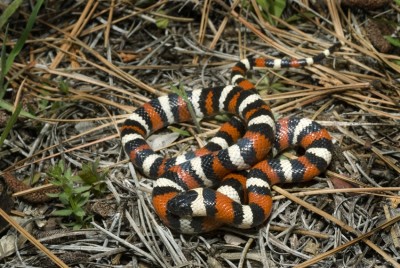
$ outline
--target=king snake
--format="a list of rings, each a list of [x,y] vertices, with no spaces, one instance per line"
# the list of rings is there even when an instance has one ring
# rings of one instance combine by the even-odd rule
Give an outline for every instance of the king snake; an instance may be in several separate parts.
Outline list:
[[[303,118],[288,118],[275,121],[269,106],[263,101],[252,83],[244,77],[247,71],[255,67],[281,68],[307,66],[319,61],[331,54],[340,44],[336,44],[323,52],[311,58],[296,60],[270,60],[262,58],[250,57],[240,61],[232,68],[231,84],[223,87],[205,88],[187,92],[187,99],[175,94],[171,94],[154,99],[137,109],[126,119],[121,128],[122,144],[132,163],[144,175],[155,180],[152,195],[152,202],[155,210],[165,225],[174,230],[183,233],[197,233],[211,231],[223,225],[228,225],[245,229],[260,225],[268,218],[272,208],[271,185],[278,183],[307,181],[318,175],[326,169],[332,158],[332,144],[330,134],[314,121]],[[156,131],[172,124],[191,120],[190,107],[195,113],[196,117],[203,118],[223,112],[235,115],[230,121],[222,125],[220,130],[203,148],[172,158],[167,158],[154,152],[146,141],[147,137]],[[274,157],[278,152],[295,145],[304,148],[305,154],[293,160],[273,158],[265,160],[271,153]]]

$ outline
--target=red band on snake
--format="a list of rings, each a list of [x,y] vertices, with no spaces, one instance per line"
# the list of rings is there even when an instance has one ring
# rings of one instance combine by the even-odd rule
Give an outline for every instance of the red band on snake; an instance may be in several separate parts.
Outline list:
[[[224,225],[230,225],[240,228],[250,228],[262,224],[269,216],[272,206],[272,201],[270,189],[271,185],[278,183],[307,181],[324,171],[330,163],[332,147],[331,138],[328,132],[312,120],[292,118],[275,121],[268,105],[263,101],[251,82],[244,78],[246,71],[254,67],[284,68],[310,65],[329,55],[339,45],[335,45],[314,57],[297,60],[270,60],[250,57],[239,62],[232,68],[231,85],[220,87],[195,90],[187,92],[188,102],[176,94],[172,94],[154,99],[145,104],[130,115],[121,128],[121,137],[124,148],[134,166],[147,176],[155,179],[152,201],[156,212],[164,223],[173,230],[184,233],[193,233],[206,232]],[[240,118],[233,117],[231,121],[223,125],[217,134],[204,148],[173,158],[166,158],[154,152],[145,139],[154,132],[171,124],[191,120],[188,104],[191,105],[197,117],[202,118],[224,112],[232,114]],[[273,155],[293,145],[304,147],[305,154],[294,160],[278,159],[266,159],[271,149]]]

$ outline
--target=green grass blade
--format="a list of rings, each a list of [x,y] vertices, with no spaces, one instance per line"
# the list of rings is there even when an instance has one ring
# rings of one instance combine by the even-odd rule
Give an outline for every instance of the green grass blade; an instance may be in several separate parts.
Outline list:
[[[4,131],[3,132],[0,138],[0,147],[2,147],[4,141],[8,135],[16,121],[21,111],[22,107],[22,103],[19,103],[16,108],[12,115],[11,116],[10,120],[8,121]]]
[[[13,106],[7,102],[1,99],[0,100],[0,109],[4,109],[9,111],[12,112],[13,110]],[[27,112],[23,110],[22,110],[18,113],[21,115],[28,118],[35,119],[36,119],[36,116],[32,115],[32,114]]]
[[[6,88],[8,86],[4,85],[4,79],[6,74],[5,70],[6,60],[6,48],[5,44],[7,39],[8,31],[8,25],[7,25],[0,53],[0,69],[1,67],[0,74],[0,100],[3,99],[6,89]]]
[[[2,15],[0,17],[0,31],[7,22],[8,20],[16,11],[23,2],[23,0],[15,0],[10,3],[10,4],[4,11]]]
[[[4,73],[7,73],[11,67],[14,61],[15,57],[19,54],[25,43],[31,30],[36,19],[38,13],[42,4],[43,4],[44,0],[38,0],[35,5],[29,18],[28,21],[26,28],[25,28],[13,49],[7,59],[5,68]]]

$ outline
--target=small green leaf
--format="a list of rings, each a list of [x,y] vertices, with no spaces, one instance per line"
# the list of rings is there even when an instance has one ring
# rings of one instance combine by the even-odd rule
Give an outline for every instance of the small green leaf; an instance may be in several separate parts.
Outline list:
[[[82,166],[82,170],[78,173],[79,176],[82,180],[84,182],[87,184],[92,185],[105,179],[105,172],[98,172],[97,170],[99,166],[99,160],[97,159],[96,161],[83,164]]]
[[[52,215],[57,216],[65,216],[63,217],[71,216],[73,213],[74,212],[70,209],[59,209],[61,210],[56,210],[52,212]]]
[[[314,13],[305,11],[300,14],[295,14],[291,16],[284,20],[288,23],[292,23],[305,18],[309,18],[311,19],[315,17],[315,15]]]
[[[52,198],[59,198],[60,193],[46,193],[46,195]]]
[[[68,94],[69,90],[69,85],[63,80],[62,79],[59,83],[59,91],[63,94],[65,95]]]
[[[161,29],[166,29],[168,27],[169,23],[169,19],[165,18],[160,18],[162,17],[156,19],[156,26]]]
[[[219,121],[225,122],[229,121],[230,117],[226,114],[219,114],[215,116],[215,119]]]
[[[277,24],[276,23],[272,18],[270,15],[280,18],[286,6],[286,0],[256,0],[257,3],[261,9],[263,17],[265,17],[268,21],[270,23],[273,25]]]
[[[60,173],[64,173],[65,165],[63,160],[61,160],[57,163],[57,167],[60,171]]]
[[[60,186],[59,187],[63,186],[64,183],[60,181],[56,180],[52,180],[51,183],[52,184],[56,186]],[[53,174],[49,173],[50,176],[55,177],[57,176],[53,176],[56,174]]]
[[[82,186],[74,188],[72,192],[75,194],[79,194],[84,192],[88,192],[86,191],[90,190],[91,186],[90,185],[88,186]]]
[[[394,60],[393,62],[396,64],[400,66],[400,60]]]
[[[72,176],[72,170],[70,168],[66,168],[68,169],[64,172],[64,176],[68,179],[70,179]]]
[[[41,100],[39,100],[38,105],[38,107],[40,111],[44,111],[48,106],[50,102],[48,101],[50,100],[43,99]]]
[[[76,175],[72,176],[68,178],[73,182],[78,183],[83,183],[83,182],[80,176]]]
[[[82,209],[76,209],[78,210],[74,210],[74,214],[79,217],[83,218],[86,214],[84,210]]]
[[[400,47],[400,40],[399,38],[395,38],[391,36],[384,36],[385,39],[392,45],[398,47]]]
[[[179,133],[180,135],[188,137],[192,135],[187,131],[171,126],[168,126],[167,128],[174,132]]]
[[[105,183],[104,182],[100,182],[92,186],[92,189],[95,196],[97,196],[103,193],[106,189],[107,188]]]
[[[69,205],[70,201],[69,203],[70,200],[69,199],[70,196],[65,192],[61,192],[63,193],[60,193],[58,197],[62,204],[67,205]]]
[[[276,0],[271,2],[273,2],[273,6],[272,4],[271,9],[273,15],[280,18],[281,17],[284,10],[286,6],[286,0]]]
[[[86,206],[89,200],[90,196],[90,194],[87,198],[83,198],[80,200],[78,200],[77,205],[78,206],[81,208]]]
[[[261,11],[266,12],[270,10],[270,5],[269,7],[270,1],[264,0],[258,0],[256,1],[259,6],[261,9]]]
[[[168,27],[169,23],[169,19],[167,18],[161,17],[157,17],[156,20],[156,26],[160,29],[166,29]],[[165,14],[165,12],[161,10],[162,11],[158,11],[159,14]]]
[[[83,226],[83,224],[79,223],[75,223],[72,228],[74,230],[80,230]]]

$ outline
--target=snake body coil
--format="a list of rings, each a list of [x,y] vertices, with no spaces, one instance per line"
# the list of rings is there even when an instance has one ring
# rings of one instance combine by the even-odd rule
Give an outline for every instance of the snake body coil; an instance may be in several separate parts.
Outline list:
[[[187,95],[188,102],[176,94],[171,94],[154,99],[145,104],[130,115],[121,128],[121,137],[123,146],[131,161],[144,175],[155,179],[152,201],[156,212],[164,223],[172,229],[184,233],[194,233],[210,231],[226,224],[241,228],[249,228],[262,224],[269,216],[272,206],[270,186],[277,183],[308,181],[324,171],[330,163],[332,147],[331,138],[328,132],[312,120],[292,118],[275,121],[268,105],[263,101],[252,83],[244,78],[245,72],[254,67],[268,67],[273,68],[298,67],[312,64],[329,55],[339,45],[335,45],[315,57],[298,60],[270,60],[250,57],[239,62],[232,68],[231,85],[190,91]],[[204,147],[196,151],[173,158],[166,158],[154,152],[145,140],[151,133],[171,124],[191,120],[188,104],[192,106],[196,116],[201,118],[210,116],[223,112],[233,114],[240,118],[233,117],[230,122],[224,124],[214,138]],[[271,149],[273,155],[293,145],[301,146],[305,149],[305,154],[294,160],[278,159],[265,160]]]

